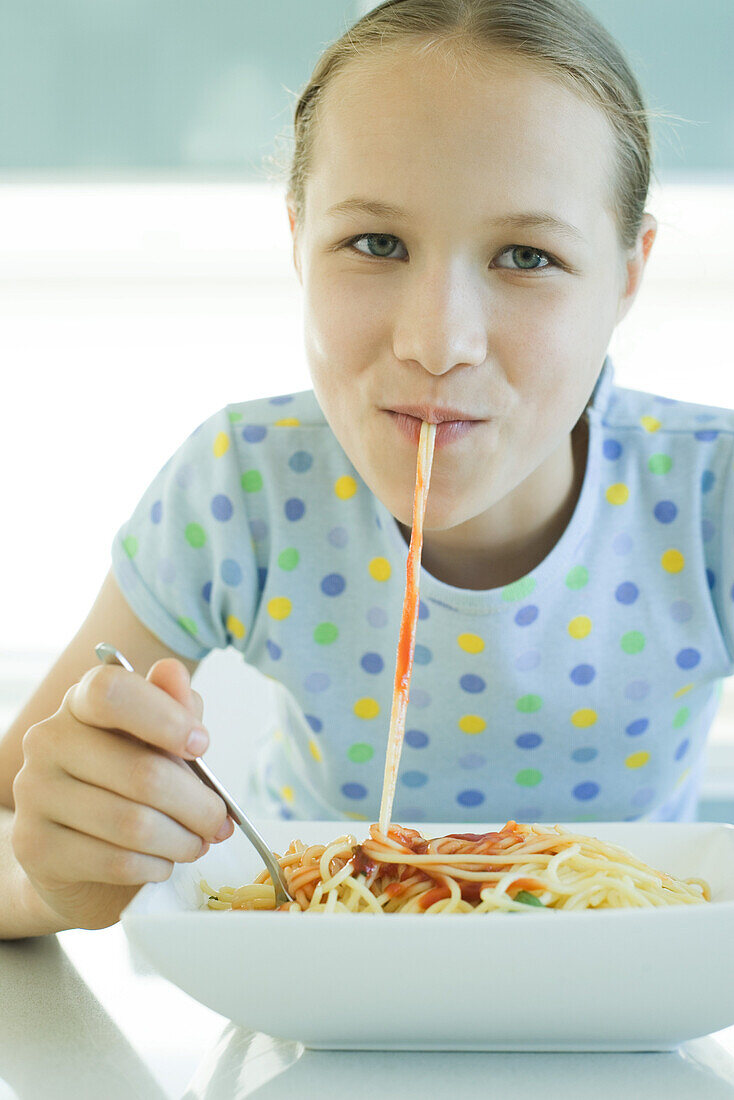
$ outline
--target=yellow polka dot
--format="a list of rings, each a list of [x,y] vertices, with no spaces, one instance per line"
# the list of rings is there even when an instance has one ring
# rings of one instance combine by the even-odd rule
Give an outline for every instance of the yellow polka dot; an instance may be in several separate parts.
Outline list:
[[[354,478],[348,475],[345,475],[337,479],[334,485],[334,491],[337,497],[342,500],[347,500],[354,496],[357,491],[357,484]]]
[[[568,623],[568,633],[574,638],[579,639],[583,639],[591,632],[592,626],[592,621],[586,616],[577,616]]]
[[[647,431],[652,433],[658,431],[661,426],[661,422],[652,416],[647,415],[640,417],[640,423]]]
[[[245,626],[238,618],[233,615],[229,615],[226,621],[226,627],[227,631],[239,639],[244,637],[246,630]]]
[[[606,498],[609,503],[615,505],[622,505],[629,499],[629,488],[623,483],[617,483],[610,486],[606,492]]]
[[[318,762],[322,762],[322,754],[320,749],[317,743],[313,739],[309,739],[309,749],[314,759]]]
[[[380,710],[379,704],[375,699],[368,697],[363,697],[356,701],[353,708],[356,716],[365,719],[371,719],[375,717],[379,714]]]
[[[460,648],[467,653],[476,654],[482,652],[485,647],[485,642],[481,637],[475,634],[465,633],[458,636],[457,641]]]
[[[280,787],[280,793],[283,798],[287,801],[292,803],[294,798],[294,794],[292,788],[288,786]]]
[[[365,815],[355,812],[346,812],[345,815],[348,818],[358,821],[365,821],[369,819]]]
[[[295,418],[284,418],[275,422],[273,426],[288,427],[295,427],[300,425],[300,421]]]
[[[676,549],[669,549],[662,555],[661,562],[664,569],[670,573],[678,573],[684,568],[685,562],[684,555]]]
[[[682,696],[692,689],[694,685],[691,683],[677,690],[674,694],[673,698],[678,698]]]
[[[677,787],[683,783],[689,777],[690,773],[690,768],[687,768],[679,777],[676,782],[675,787]]]
[[[628,768],[635,769],[642,767],[650,760],[650,753],[646,751],[641,751],[630,755],[626,758],[625,763]]]
[[[291,614],[292,606],[291,601],[285,597],[274,597],[268,603],[268,612],[271,617],[277,620],[284,620]]]
[[[463,715],[458,724],[462,731],[468,734],[477,734],[482,732],[486,727],[486,721],[479,716],[475,715]]]
[[[214,441],[213,448],[214,457],[220,457],[228,451],[230,443],[228,434],[221,430],[217,435]]]
[[[369,572],[373,579],[380,581],[385,581],[389,579],[391,575],[391,566],[388,560],[383,557],[376,557],[371,560],[369,564]]]
[[[574,725],[579,728],[586,728],[595,724],[597,720],[597,713],[592,709],[585,708],[576,711],[571,715],[571,720]]]

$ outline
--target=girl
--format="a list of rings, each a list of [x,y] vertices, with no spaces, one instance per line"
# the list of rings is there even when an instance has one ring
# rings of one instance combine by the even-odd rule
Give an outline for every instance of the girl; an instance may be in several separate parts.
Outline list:
[[[378,816],[421,420],[439,423],[427,509],[415,664],[394,820],[537,822],[692,818],[719,680],[732,671],[732,558],[725,555],[732,503],[726,490],[734,415],[617,387],[605,349],[634,301],[657,229],[645,206],[650,174],[649,124],[636,81],[609,34],[574,0],[387,0],[325,51],[295,109],[295,148],[287,196],[295,267],[305,295],[305,342],[314,391],[230,405],[205,420],[160,471],[113,542],[111,571],[88,618],[5,737],[0,753],[3,810],[0,932],[7,937],[110,924],[143,882],[166,879],[176,861],[190,861],[233,830],[222,804],[180,761],[206,750],[201,702],[188,677],[211,649],[234,646],[246,661],[282,683],[290,714],[281,735],[264,746],[248,784],[253,814],[374,821]],[[121,648],[138,672],[97,665],[92,646],[103,639]]]

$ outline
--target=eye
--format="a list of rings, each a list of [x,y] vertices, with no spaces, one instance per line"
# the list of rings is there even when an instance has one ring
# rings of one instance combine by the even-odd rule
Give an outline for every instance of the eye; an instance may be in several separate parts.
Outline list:
[[[397,237],[387,234],[363,234],[349,240],[346,245],[353,248],[361,255],[374,258],[405,258],[407,254],[404,249],[404,256],[395,256],[395,247],[402,244]],[[370,251],[364,251],[356,246],[359,242],[365,242]]]
[[[500,253],[500,257],[510,253],[513,261],[517,266],[513,267],[502,264],[497,265],[509,270],[536,270],[552,266],[556,266],[555,263],[547,253],[529,246],[509,246]]]

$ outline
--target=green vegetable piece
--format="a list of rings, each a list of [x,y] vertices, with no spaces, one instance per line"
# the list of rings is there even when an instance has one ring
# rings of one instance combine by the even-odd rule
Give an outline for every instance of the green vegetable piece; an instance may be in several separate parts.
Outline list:
[[[515,901],[534,906],[546,907],[536,896],[529,892],[525,891],[519,891],[514,899]]]

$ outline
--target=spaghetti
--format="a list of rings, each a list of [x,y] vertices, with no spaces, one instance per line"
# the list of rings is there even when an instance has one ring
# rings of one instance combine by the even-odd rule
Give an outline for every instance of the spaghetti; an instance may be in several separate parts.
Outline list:
[[[481,834],[452,834],[426,841],[419,832],[392,824],[384,835],[376,824],[370,827],[370,837],[360,845],[350,834],[325,845],[304,846],[300,841],[292,842],[286,854],[279,859],[293,902],[278,907],[283,911],[366,913],[454,913],[529,912],[531,907],[564,910],[615,908],[648,908],[710,902],[711,892],[705,879],[677,879],[640,861],[624,849],[588,836],[572,834],[558,825],[546,828],[509,821],[500,831]],[[203,879],[201,884],[210,908],[238,910],[275,909],[275,895],[268,871],[263,871],[251,885],[213,891]]]
[[[647,865],[623,849],[588,836],[572,834],[558,825],[548,828],[509,821],[499,832],[454,834],[427,840],[419,832],[390,823],[403,739],[415,645],[423,529],[437,426],[423,421],[419,439],[411,535],[397,656],[379,823],[371,826],[369,838],[359,845],[353,835],[342,836],[327,845],[306,845],[294,840],[283,857],[278,857],[292,900],[278,909],[298,912],[403,913],[529,912],[529,907],[557,909],[639,908],[710,902],[710,887],[703,879],[678,880]],[[202,879],[201,884],[210,908],[236,910],[275,909],[275,892],[268,871],[264,871],[249,885],[214,890]]]

